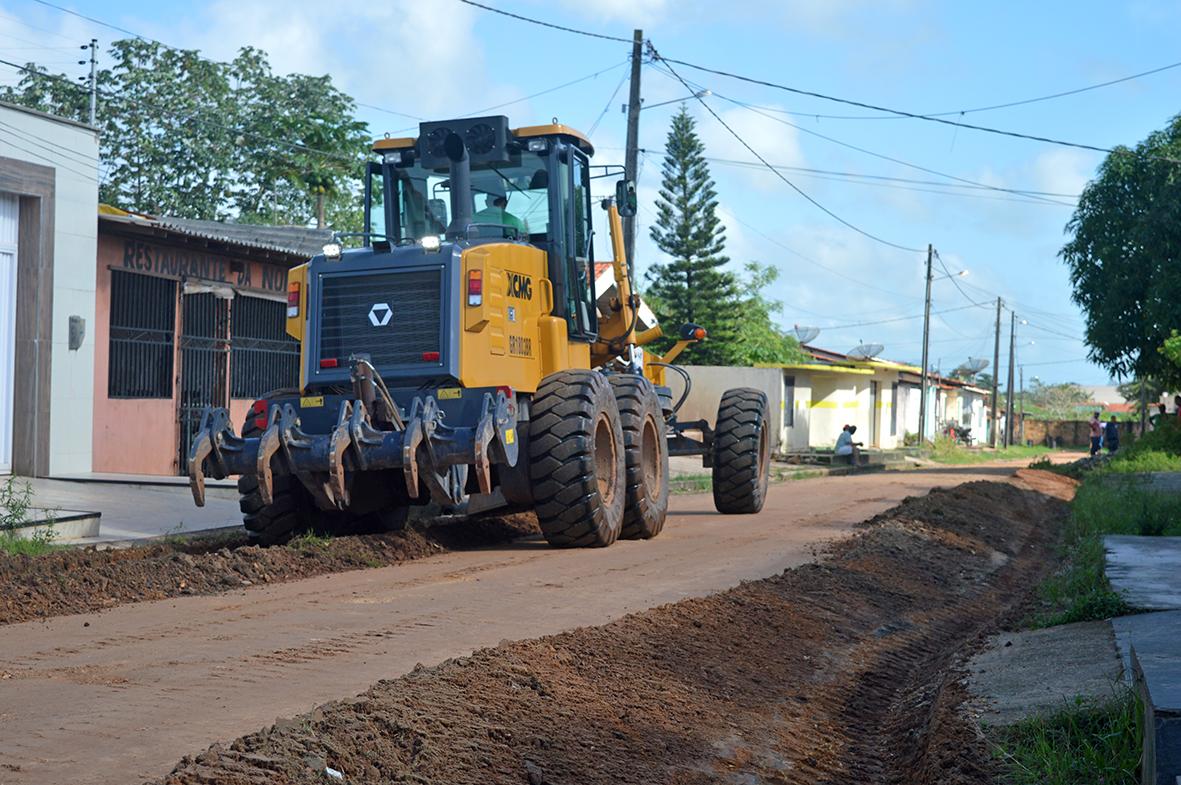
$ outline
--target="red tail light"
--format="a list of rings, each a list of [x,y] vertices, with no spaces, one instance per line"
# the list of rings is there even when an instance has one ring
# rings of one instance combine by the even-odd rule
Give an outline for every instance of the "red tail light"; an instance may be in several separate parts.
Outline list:
[[[253,423],[256,428],[260,430],[265,430],[268,425],[267,418],[268,406],[268,401],[264,400],[259,400],[254,402],[251,408],[251,414],[254,415]]]
[[[440,352],[436,351],[428,351],[422,353],[422,360],[429,362],[438,362],[440,359]]]
[[[468,297],[467,304],[470,306],[478,306],[482,304],[482,270],[470,270],[468,280]]]
[[[300,299],[301,287],[298,281],[289,282],[287,296],[287,318],[293,318],[298,317],[300,308]]]
[[[339,365],[339,360],[336,358],[326,358],[320,360],[319,364],[320,368],[324,369],[331,368],[337,368]]]

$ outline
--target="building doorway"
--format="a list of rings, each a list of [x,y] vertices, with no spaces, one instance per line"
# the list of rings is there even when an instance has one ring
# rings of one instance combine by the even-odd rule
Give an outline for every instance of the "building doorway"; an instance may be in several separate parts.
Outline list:
[[[200,425],[202,413],[206,406],[229,407],[228,368],[230,352],[230,306],[232,291],[205,291],[185,292],[182,296],[182,315],[179,338],[180,372],[178,411],[180,435],[178,468],[185,474],[190,448]]]
[[[870,435],[869,444],[873,447],[880,447],[879,436],[880,399],[879,384],[877,381],[870,381],[870,408],[869,419]]]
[[[15,196],[0,194],[0,474],[10,473],[12,469],[13,435],[15,418],[14,405],[16,335],[17,237],[18,228],[19,202]]]

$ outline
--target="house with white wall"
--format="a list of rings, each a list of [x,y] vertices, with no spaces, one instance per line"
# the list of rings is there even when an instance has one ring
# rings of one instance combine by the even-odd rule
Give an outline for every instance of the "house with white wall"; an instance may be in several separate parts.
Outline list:
[[[98,137],[95,128],[0,101],[0,472],[37,476],[91,472],[94,353],[95,272],[98,190]]]

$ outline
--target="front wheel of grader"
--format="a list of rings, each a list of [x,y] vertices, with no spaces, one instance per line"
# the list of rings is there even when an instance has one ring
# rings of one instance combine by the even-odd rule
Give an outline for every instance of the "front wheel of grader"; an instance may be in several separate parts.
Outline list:
[[[719,512],[730,514],[757,514],[763,507],[768,485],[770,457],[770,426],[767,396],[761,391],[750,388],[736,388],[725,391],[720,401],[713,439],[712,483],[715,506]]]
[[[569,370],[552,374],[543,380],[533,400],[529,430],[529,469],[538,523],[547,541],[557,547],[603,547],[611,544],[619,537],[623,524],[626,490],[624,453],[625,447],[618,406],[610,386],[602,373],[586,370]]]
[[[669,452],[660,400],[650,381],[643,376],[621,373],[608,376],[619,408],[624,439],[626,474],[626,500],[621,539],[649,539],[658,535],[662,529],[667,515],[669,499]]]

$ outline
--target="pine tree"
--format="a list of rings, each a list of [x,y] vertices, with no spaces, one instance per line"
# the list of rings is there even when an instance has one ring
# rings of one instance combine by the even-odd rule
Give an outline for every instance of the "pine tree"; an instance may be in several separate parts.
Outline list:
[[[651,240],[671,259],[668,263],[652,265],[645,276],[649,283],[647,294],[668,335],[673,336],[683,323],[695,323],[705,328],[709,336],[706,341],[691,346],[682,357],[683,362],[697,364],[732,364],[737,323],[738,285],[735,275],[724,268],[730,260],[724,254],[725,231],[717,215],[717,196],[704,154],[704,147],[696,133],[694,120],[683,106],[673,120],[667,139],[662,169],[663,179],[657,202],[657,219],[650,229]]]

